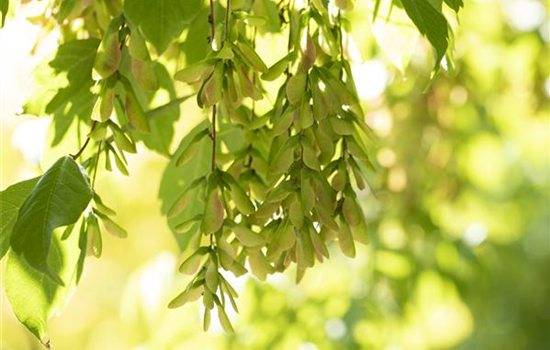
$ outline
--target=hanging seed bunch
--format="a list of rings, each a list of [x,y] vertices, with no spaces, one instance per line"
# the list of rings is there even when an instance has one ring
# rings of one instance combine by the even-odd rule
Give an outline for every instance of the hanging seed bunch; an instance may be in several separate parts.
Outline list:
[[[247,273],[246,262],[255,276],[264,281],[268,274],[285,271],[293,262],[297,267],[296,282],[300,281],[307,269],[329,257],[328,243],[337,240],[343,253],[352,258],[356,253],[355,242],[368,243],[364,217],[357,200],[356,190],[366,188],[362,170],[371,166],[363,140],[367,130],[349,64],[345,59],[340,9],[332,17],[319,0],[306,8],[288,7],[284,9],[288,18],[288,54],[268,69],[247,36],[248,24],[257,19],[227,4],[223,37],[204,60],[176,73],[177,80],[198,86],[197,105],[211,113],[210,127],[197,134],[189,145],[178,157],[176,166],[191,161],[202,138],[210,137],[212,144],[212,166],[210,172],[191,183],[170,209],[168,216],[178,215],[189,203],[192,191],[197,188],[201,200],[205,203],[203,212],[179,224],[175,230],[192,236],[193,253],[180,265],[180,272],[195,275],[184,291],[170,303],[170,307],[177,307],[201,298],[205,308],[204,329],[208,329],[211,311],[216,304],[221,323],[227,331],[233,330],[224,310],[226,297],[237,312],[236,292],[219,272],[220,268],[239,276]],[[247,139],[243,148],[227,154],[221,154],[217,134],[218,124],[236,125]],[[274,81],[282,75],[286,76],[271,111],[259,117],[249,105],[264,97],[261,81]],[[211,15],[212,37],[217,41],[215,18]],[[341,2],[344,8],[350,7],[350,2]]]

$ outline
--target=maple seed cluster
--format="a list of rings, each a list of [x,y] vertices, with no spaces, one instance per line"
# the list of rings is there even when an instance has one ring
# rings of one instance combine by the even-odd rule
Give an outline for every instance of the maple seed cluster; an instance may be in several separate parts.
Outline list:
[[[263,281],[270,274],[284,271],[294,262],[297,267],[296,282],[300,281],[307,269],[329,257],[328,243],[337,240],[343,253],[352,258],[356,253],[355,242],[368,243],[364,215],[357,201],[356,189],[365,189],[364,169],[371,166],[364,144],[369,131],[363,120],[363,114],[349,65],[345,58],[340,10],[332,17],[321,1],[305,8],[287,7],[283,12],[287,18],[289,36],[288,53],[269,69],[255,50],[255,31],[250,35],[250,26],[262,21],[238,9],[226,8],[225,31],[220,41],[213,29],[211,39],[221,47],[212,50],[204,60],[178,71],[174,78],[197,88],[197,106],[212,112],[211,124],[195,133],[188,144],[177,154],[176,166],[182,166],[196,157],[203,142],[212,142],[212,170],[190,183],[168,211],[169,218],[178,216],[194,198],[199,198],[204,205],[204,211],[176,225],[176,231],[190,236],[191,255],[180,265],[180,272],[194,276],[190,283],[169,305],[172,309],[201,298],[205,308],[203,328],[208,329],[212,310],[216,304],[220,321],[226,331],[233,331],[224,309],[227,298],[236,312],[237,293],[219,271],[220,267],[238,276],[247,273],[246,260],[253,274]],[[262,81],[283,81],[271,110],[261,116],[256,114],[255,103],[265,97]],[[242,148],[223,153],[224,140],[218,131],[229,127],[238,128],[245,138]],[[351,2],[337,2],[348,9]],[[216,22],[211,14],[210,19],[213,28]]]

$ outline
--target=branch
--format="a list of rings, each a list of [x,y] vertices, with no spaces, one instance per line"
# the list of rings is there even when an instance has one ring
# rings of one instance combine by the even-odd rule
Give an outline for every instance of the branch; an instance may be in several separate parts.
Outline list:
[[[91,138],[90,135],[94,130],[98,123],[98,122],[94,120],[92,124],[91,128],[86,140],[82,146],[76,154],[70,156],[75,160],[77,160],[79,157],[84,151],[89,143]]]

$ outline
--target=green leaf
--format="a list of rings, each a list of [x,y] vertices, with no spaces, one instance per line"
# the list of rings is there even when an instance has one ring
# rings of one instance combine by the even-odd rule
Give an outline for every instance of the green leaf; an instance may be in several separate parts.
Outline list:
[[[444,0],[447,5],[451,8],[457,13],[458,13],[460,9],[464,6],[464,4],[462,0]]]
[[[447,50],[448,44],[448,23],[444,16],[430,4],[429,0],[401,0],[406,13],[418,29],[422,35],[426,36],[428,40],[434,48],[436,52],[436,61],[434,69],[434,73],[438,71],[442,60]]]
[[[13,185],[0,192],[0,259],[5,255],[9,248],[12,231],[17,219],[20,208],[23,204],[40,178],[39,176],[31,179],[20,182]]]
[[[4,26],[5,24],[5,20],[9,7],[9,0],[0,0],[0,7],[1,19],[1,23],[0,28]]]
[[[167,70],[164,65],[158,62],[150,62],[159,84],[159,90],[153,91],[147,91],[140,87],[136,80],[132,78],[132,73],[130,71],[131,59],[125,59],[123,62],[124,75],[131,83],[134,92],[141,106],[150,109],[145,113],[151,131],[147,133],[136,130],[132,130],[132,135],[138,140],[142,140],[147,147],[165,156],[169,156],[174,134],[174,123],[180,118],[180,105],[190,96],[178,97],[175,90],[172,76]],[[159,95],[163,95],[165,98],[159,99]]]
[[[224,309],[223,310],[223,306],[218,303],[217,304],[218,316],[220,323],[225,331],[229,333],[234,333],[234,330],[226,313]]]
[[[260,27],[260,31],[278,32],[280,29],[280,22],[279,11],[275,2],[271,0],[256,0],[252,2],[252,6],[254,14],[258,16],[266,19],[266,24]]]
[[[55,234],[52,240],[48,263],[51,272],[64,282],[64,286],[55,283],[47,276],[28,265],[25,260],[13,250],[8,253],[3,278],[6,294],[16,317],[47,347],[51,347],[48,331],[47,323],[50,317],[61,312],[76,287],[78,277],[81,272],[79,264],[85,252],[79,249],[79,236],[74,234],[62,242],[59,234]]]
[[[171,42],[175,39],[179,37],[185,27],[191,22],[201,9],[204,1],[198,0],[157,0],[153,1],[147,0],[125,0],[123,9],[125,16],[132,26],[140,29],[146,40],[152,43],[157,50],[159,54],[163,53]]]
[[[55,128],[55,136],[51,145],[57,145],[66,133],[74,119],[89,120],[95,101],[95,96],[89,91],[94,83],[91,73],[99,41],[95,39],[70,41],[60,45],[57,50],[53,59],[50,57],[40,64],[33,73],[34,85],[31,89],[31,93],[23,108],[25,114],[30,114],[40,116],[47,114],[52,115]]]
[[[63,284],[60,278],[48,265],[53,231],[58,227],[74,224],[79,218],[92,198],[93,193],[86,173],[69,155],[59,159],[40,179],[20,209],[18,218],[13,230],[11,241],[12,249],[34,268],[46,274],[59,284]]]

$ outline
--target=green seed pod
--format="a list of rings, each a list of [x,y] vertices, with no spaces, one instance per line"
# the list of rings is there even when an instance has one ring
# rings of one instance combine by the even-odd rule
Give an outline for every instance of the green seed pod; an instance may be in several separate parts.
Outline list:
[[[135,59],[143,62],[147,62],[151,60],[150,54],[145,41],[142,36],[139,30],[137,28],[131,31],[129,46],[129,52],[131,57]]]
[[[355,129],[352,122],[345,119],[336,117],[329,118],[332,128],[336,134],[341,135],[352,135],[355,133]]]
[[[265,238],[260,234],[253,231],[247,227],[243,225],[239,224],[240,225],[236,225],[232,228],[235,235],[240,242],[245,246],[249,247],[253,247],[261,245],[265,243]]]
[[[174,79],[182,82],[191,84],[197,82],[202,78],[209,75],[213,71],[214,67],[211,65],[203,61],[194,64],[183,69],[179,71],[174,75]]]
[[[224,65],[220,63],[218,63],[215,68],[213,73],[209,80],[205,83],[204,90],[206,99],[210,105],[215,105],[221,100],[222,96],[223,85]]]
[[[235,181],[231,186],[231,196],[237,208],[242,214],[247,215],[253,214],[255,210],[254,206],[246,193]]]
[[[351,228],[353,239],[358,242],[364,244],[368,244],[370,240],[368,236],[368,234],[366,224],[364,219],[362,217],[362,219],[356,227]]]
[[[209,309],[207,308],[206,307],[204,311],[203,322],[203,329],[205,332],[209,329],[211,321],[211,313]]]
[[[126,115],[131,125],[137,130],[144,133],[150,133],[150,128],[149,123],[146,115],[144,111],[135,94],[130,82],[125,79],[123,80],[126,94],[125,106],[126,110]]]
[[[305,214],[309,213],[313,208],[315,204],[315,193],[311,181],[309,174],[306,168],[302,168],[301,173],[301,184],[300,188],[301,192],[302,205],[304,213]]]
[[[300,108],[300,125],[302,129],[306,129],[312,126],[314,121],[311,108],[309,101],[309,96],[305,95],[307,96],[302,100]]]
[[[356,251],[352,233],[349,226],[344,220],[340,220],[340,230],[338,230],[338,241],[340,248],[344,255],[349,256],[347,257],[354,258],[356,255]]]
[[[216,59],[220,59],[231,60],[234,58],[234,54],[233,51],[229,45],[223,45],[223,46],[220,51],[217,52],[215,56]]]
[[[177,225],[174,229],[177,233],[185,233],[189,231],[197,222],[202,220],[203,216],[202,214],[199,214]]]
[[[87,219],[87,242],[86,251],[87,255],[92,255],[97,258],[101,257],[102,251],[102,238],[101,233],[96,215],[91,212]]]
[[[209,289],[205,288],[202,295],[203,299],[202,299],[204,307],[209,310],[212,310],[214,307],[214,295]]]
[[[94,193],[93,198],[94,203],[97,208],[101,213],[105,215],[112,216],[116,215],[116,212],[112,209],[105,205],[97,193]]]
[[[310,238],[312,242],[316,256],[319,262],[323,262],[323,257],[328,258],[330,257],[329,254],[328,250],[321,236],[314,228],[310,226],[308,231],[309,231]]]
[[[307,35],[305,45],[305,47],[302,47],[302,59],[301,66],[303,71],[306,71],[310,69],[314,64],[317,55],[315,45],[313,41],[309,35]]]
[[[305,164],[311,169],[318,171],[320,171],[320,164],[318,159],[312,146],[306,141],[302,140],[301,145],[302,143],[302,158]]]
[[[118,32],[123,20],[122,16],[118,16],[111,21],[103,38],[99,46],[95,59],[93,69],[94,80],[104,79],[107,78],[117,71],[120,65],[122,58],[122,54],[118,37]]]
[[[326,243],[334,241],[337,237],[337,231],[332,230],[325,226],[324,225],[321,229],[320,234],[322,240]]]
[[[225,331],[229,333],[234,333],[234,330],[225,311],[222,306],[219,304],[217,305],[218,315],[218,316],[220,323]]]
[[[361,218],[362,214],[358,205],[353,197],[350,193],[346,192],[346,196],[344,199],[342,207],[343,216],[348,224],[353,227],[357,226],[362,220]]]
[[[102,141],[106,139],[107,137],[107,124],[105,123],[100,123],[93,131],[92,130],[88,136],[92,139],[96,141]]]
[[[256,277],[262,281],[266,280],[267,275],[273,273],[273,269],[266,259],[266,258],[261,251],[255,251],[257,252],[250,253],[248,257],[249,258],[249,262],[252,272]]]
[[[186,208],[190,198],[190,192],[188,191],[183,192],[173,204],[168,211],[167,215],[168,219],[174,217],[180,213]]]
[[[285,173],[294,161],[294,147],[284,147],[279,153],[273,160],[270,166],[269,172],[274,175],[281,174]]]
[[[198,300],[204,291],[204,287],[201,285],[197,285],[185,290],[176,297],[169,303],[168,308],[172,309],[183,306],[188,302],[192,302]]]
[[[263,73],[267,71],[267,67],[263,61],[258,55],[252,47],[247,42],[239,41],[237,45],[242,54],[242,58],[252,67],[258,72]]]
[[[209,188],[205,205],[204,218],[202,222],[202,232],[206,235],[214,233],[222,227],[224,218],[224,209],[218,193],[218,190],[214,188],[215,189],[210,189]]]
[[[99,218],[100,218],[108,232],[119,238],[126,238],[129,234],[120,226],[107,216],[99,212],[95,212]]]
[[[315,211],[317,214],[319,218],[320,223],[335,231],[339,231],[339,228],[336,222],[334,221],[333,216],[332,210],[331,210],[325,206],[319,201],[317,201],[315,205]]]
[[[202,261],[204,256],[209,252],[209,247],[200,247],[180,265],[179,270],[180,273],[191,275],[197,272]]]
[[[300,228],[303,226],[304,220],[304,215],[302,207],[301,201],[298,196],[294,196],[294,199],[289,209],[289,217],[292,223],[296,228]]]
[[[281,234],[279,244],[282,251],[285,251],[290,249],[295,245],[296,241],[296,236],[294,228],[289,222],[287,219],[281,229]]]
[[[118,125],[109,120],[108,125],[113,133],[113,138],[116,145],[120,150],[130,153],[136,153],[137,151],[135,145],[125,134]]]
[[[324,119],[327,117],[329,109],[328,107],[328,103],[324,95],[317,83],[317,84],[311,84],[312,97],[313,101],[313,115],[315,119],[319,121]]]
[[[273,128],[271,131],[271,135],[274,137],[289,131],[288,130],[292,124],[293,120],[293,113],[295,109],[293,108],[287,108],[283,114],[275,121]]]
[[[277,79],[288,67],[289,61],[289,56],[287,55],[278,61],[272,66],[264,73],[261,76],[262,79],[268,81],[273,81]]]
[[[210,262],[207,268],[205,276],[205,280],[207,288],[213,293],[215,293],[217,289],[219,281],[218,274],[218,270],[217,257],[214,252],[210,251],[210,255],[211,253]]]
[[[307,75],[304,73],[298,73],[291,77],[288,81],[286,87],[286,95],[289,102],[297,107],[301,103],[304,93],[306,89],[307,79]]]
[[[132,59],[132,74],[139,86],[148,91],[155,91],[159,89],[159,82],[151,62]]]

